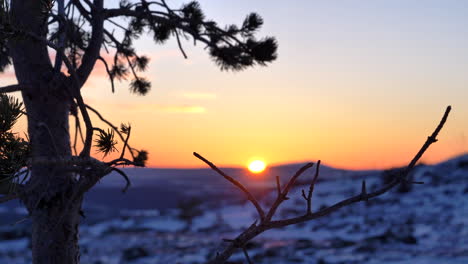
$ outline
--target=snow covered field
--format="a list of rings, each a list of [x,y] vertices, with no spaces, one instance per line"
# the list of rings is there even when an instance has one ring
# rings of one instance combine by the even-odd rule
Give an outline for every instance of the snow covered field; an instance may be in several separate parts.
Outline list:
[[[352,205],[330,215],[307,223],[276,230],[270,230],[256,238],[248,246],[249,254],[254,263],[322,263],[342,263],[395,264],[399,263],[428,264],[468,264],[468,154],[456,159],[432,166],[418,166],[413,179],[425,182],[425,185],[414,185],[413,190],[407,193],[391,192],[368,202]],[[116,204],[118,214],[104,219],[86,222],[81,229],[82,263],[102,264],[139,263],[202,263],[223,248],[222,238],[233,238],[245,228],[254,222],[256,213],[252,205],[232,200],[220,203],[201,204],[204,214],[195,218],[191,226],[187,228],[187,223],[177,218],[180,212],[177,208],[158,210],[154,208],[121,208]],[[366,179],[369,191],[382,184],[380,172],[368,173],[348,172],[346,177],[330,177],[317,183],[314,194],[313,210],[359,193],[362,179]],[[4,224],[0,230],[0,263],[30,263],[27,221],[13,225]],[[276,218],[297,216],[305,213],[305,202],[299,194],[303,186],[297,186],[290,195],[291,199],[282,204]],[[241,251],[230,259],[235,263],[246,263]],[[263,202],[267,203],[277,195],[274,191],[264,197]],[[19,209],[0,208],[0,213],[12,212]],[[222,191],[238,192],[234,188],[227,185]],[[195,191],[190,191],[187,195],[200,195]],[[25,212],[17,211],[18,216]],[[285,182],[288,175],[283,175]]]

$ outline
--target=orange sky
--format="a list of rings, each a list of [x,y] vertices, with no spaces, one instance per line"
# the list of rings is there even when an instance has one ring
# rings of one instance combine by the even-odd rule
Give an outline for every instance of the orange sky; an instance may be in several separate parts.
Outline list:
[[[265,18],[265,27],[259,34],[276,36],[280,46],[278,60],[268,67],[249,69],[241,73],[221,72],[200,46],[193,47],[190,41],[185,44],[189,59],[184,61],[174,40],[163,46],[155,46],[150,39],[144,38],[138,41],[139,50],[151,58],[150,67],[145,75],[153,82],[152,92],[144,97],[129,94],[126,81],[118,85],[113,95],[108,80],[99,64],[83,91],[86,101],[115,123],[129,122],[133,125],[131,143],[134,147],[148,150],[150,154],[149,165],[157,167],[205,167],[200,161],[191,155],[194,150],[221,166],[244,166],[255,157],[272,164],[320,159],[331,166],[356,169],[381,168],[403,165],[409,161],[438,123],[447,105],[453,105],[453,111],[446,126],[439,136],[440,141],[432,146],[422,160],[431,164],[468,151],[468,107],[467,100],[468,66],[468,7],[456,1],[428,1],[422,6],[404,1],[336,3],[321,3],[273,1],[221,1],[205,0],[200,1],[208,16],[222,23],[239,22],[250,11],[257,11]],[[13,76],[11,72],[0,76],[0,85],[15,83]],[[284,20],[284,12],[295,15]],[[20,123],[17,129],[22,130],[26,125]]]

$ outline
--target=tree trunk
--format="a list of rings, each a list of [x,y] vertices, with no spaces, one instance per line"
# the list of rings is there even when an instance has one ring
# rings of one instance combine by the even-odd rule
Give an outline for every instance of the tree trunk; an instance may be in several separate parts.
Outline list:
[[[73,192],[76,186],[76,180],[65,164],[50,162],[34,164],[34,159],[50,160],[65,159],[71,156],[70,140],[68,119],[72,98],[64,85],[65,76],[59,72],[54,72],[45,42],[32,39],[26,35],[10,40],[9,47],[18,83],[23,86],[22,95],[27,114],[29,139],[32,147],[31,159],[32,163],[30,180],[25,184],[25,193],[22,200],[29,212],[29,216],[32,221],[32,255],[34,264],[79,264],[78,228],[80,219],[82,197],[73,197]],[[31,32],[44,39],[47,33],[46,20],[44,16],[44,1],[32,0],[12,0],[11,11],[13,27],[25,32]]]
[[[79,263],[78,229],[80,220],[81,198],[73,198],[76,185],[76,181],[72,173],[67,170],[67,165],[53,162],[49,164],[34,164],[34,157],[40,158],[49,157],[53,160],[57,158],[66,158],[71,156],[70,143],[68,129],[68,120],[69,102],[56,97],[54,93],[50,93],[46,96],[34,96],[29,100],[25,94],[25,103],[28,115],[28,130],[32,146],[33,163],[30,181],[26,185],[27,193],[23,201],[29,211],[32,222],[32,255],[34,264],[59,264],[64,263],[75,264]],[[47,89],[54,89],[50,85]]]

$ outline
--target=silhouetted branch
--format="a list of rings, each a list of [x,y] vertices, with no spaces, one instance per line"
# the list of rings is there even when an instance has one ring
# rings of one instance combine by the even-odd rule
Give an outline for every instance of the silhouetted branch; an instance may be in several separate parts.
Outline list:
[[[124,142],[124,145],[121,152],[120,159],[124,158],[125,152],[128,146],[128,141],[130,137],[131,132],[131,128],[132,127],[128,126],[128,130],[126,132],[127,137],[126,138]]]
[[[253,224],[234,239],[229,240],[230,244],[212,260],[207,263],[212,264],[224,264],[229,258],[238,248],[242,248],[247,242],[267,230],[275,228],[282,228],[291,225],[310,221],[328,215],[338,210],[343,207],[359,202],[368,200],[375,197],[380,196],[399,184],[407,180],[409,172],[414,168],[416,164],[431,144],[437,142],[437,136],[445,124],[451,110],[451,106],[448,106],[440,122],[432,134],[428,137],[426,141],[399,177],[395,177],[391,182],[375,191],[369,193],[367,189],[365,181],[362,182],[360,193],[350,198],[338,202],[331,206],[322,209],[316,213],[312,213],[311,208],[311,201],[315,183],[319,175],[319,166],[320,162],[318,162],[315,175],[312,181],[307,196],[303,190],[302,195],[307,202],[307,209],[304,215],[287,219],[275,220],[271,219],[280,203],[285,200],[286,196],[296,180],[304,171],[313,166],[312,163],[307,164],[297,171],[291,178],[283,191],[278,191],[278,196],[273,204],[264,220],[259,225]],[[199,155],[195,153],[193,154],[206,163],[213,169],[224,176],[220,170],[216,166]],[[277,176],[277,189],[280,190],[279,180]]]
[[[405,170],[406,171],[402,174],[408,174],[408,171],[414,168],[414,167],[418,161],[431,144],[437,142],[437,136],[445,124],[447,120],[449,114],[451,110],[451,106],[448,106],[446,109],[444,114],[439,124],[432,134],[428,137],[426,141],[419,151],[412,160]]]
[[[111,82],[111,85],[112,93],[116,92],[115,91],[115,89],[114,78],[111,72],[107,62],[106,63],[105,59],[100,56],[98,59],[104,64],[105,68]]]
[[[179,49],[185,59],[189,58],[188,57],[185,51],[181,42],[178,30],[174,30],[174,31],[176,38]],[[161,6],[164,6],[169,14],[173,16],[175,15],[174,11],[168,6],[165,0],[162,0],[161,2]]]
[[[186,59],[189,57],[186,54],[185,50],[184,50],[180,40],[179,33],[176,29],[175,31],[176,38],[178,45],[179,49],[181,52],[184,58]]]
[[[68,157],[59,157],[55,158],[49,157],[42,157],[33,157],[27,161],[28,166],[35,165],[54,165],[66,167],[68,171],[72,171],[80,174],[81,175],[74,197],[79,197],[92,187],[100,180],[114,170],[126,180],[126,184],[122,192],[125,192],[131,185],[129,177],[121,170],[113,166],[120,165],[116,162],[111,162],[109,163],[103,162],[91,157],[74,156]],[[131,160],[122,159],[130,165],[134,164]]]
[[[14,92],[21,91],[23,86],[21,85],[15,84],[17,85],[12,85],[1,87],[0,88],[0,94],[3,93],[10,93]]]
[[[85,52],[83,56],[81,65],[76,71],[79,77],[79,87],[82,87],[88,78],[92,71],[94,67],[96,62],[100,55],[101,46],[103,42],[104,19],[103,8],[103,0],[94,0],[93,3],[86,1],[91,8],[91,13],[92,19],[90,23],[92,28],[92,32],[90,41],[88,47]],[[79,0],[73,0],[73,3],[79,6]]]
[[[62,54],[64,49],[64,45],[66,40],[66,34],[65,34],[67,27],[66,23],[63,23],[65,18],[65,0],[56,0],[57,4],[58,20],[59,21],[61,22],[60,29],[58,33],[58,46],[60,50],[61,51],[57,53],[55,60],[54,67],[56,71],[60,71],[62,64]]]
[[[126,185],[125,186],[122,190],[123,193],[125,193],[131,185],[131,183],[128,177],[125,172],[124,172],[121,170],[117,168],[112,168],[112,171],[114,171],[121,175],[125,180],[126,181]]]
[[[254,34],[263,24],[261,17],[254,13],[250,14],[244,21],[242,26],[230,25],[223,28],[218,26],[215,22],[205,19],[199,7],[198,3],[194,1],[178,9],[173,9],[168,6],[165,1],[156,2],[152,2],[138,3],[130,4],[124,8],[108,8],[103,11],[106,20],[116,17],[129,17],[133,18],[137,21],[146,20],[152,24],[148,27],[155,33],[156,41],[165,41],[171,34],[175,35],[180,50],[185,59],[187,57],[180,40],[179,31],[193,39],[194,44],[198,41],[204,44],[210,50],[210,54],[215,60],[218,65],[224,70],[241,70],[254,65],[264,65],[276,59],[276,52],[277,46],[275,38],[267,37],[260,40],[254,39]],[[129,24],[130,27],[136,25],[139,30],[142,28],[138,22],[135,24]],[[161,10],[155,10],[152,5],[164,8]],[[267,52],[257,52],[262,50]]]
[[[276,180],[277,194],[279,196],[281,196],[281,190],[280,177],[278,176],[276,176]]]
[[[361,195],[365,201],[368,201],[367,194],[366,186],[366,182],[364,179],[362,182],[361,193]]]
[[[78,155],[77,146],[78,134],[79,132],[82,138],[81,132],[80,130],[81,130],[79,122],[79,117],[78,119],[77,113],[73,114],[73,115],[75,119],[75,131],[73,140],[72,149],[74,151],[75,155]],[[84,139],[83,142],[84,144]]]
[[[246,259],[248,263],[249,264],[253,264],[253,263],[250,258],[248,254],[247,250],[244,246],[242,249],[242,250]]]
[[[204,162],[205,163],[209,166],[215,171],[238,188],[243,192],[246,194],[247,198],[255,207],[259,215],[262,222],[263,222],[265,217],[265,213],[256,199],[250,192],[247,188],[246,188],[239,182],[226,174],[221,170],[214,165],[214,164],[203,157],[199,154],[195,152],[194,151],[193,155]]]

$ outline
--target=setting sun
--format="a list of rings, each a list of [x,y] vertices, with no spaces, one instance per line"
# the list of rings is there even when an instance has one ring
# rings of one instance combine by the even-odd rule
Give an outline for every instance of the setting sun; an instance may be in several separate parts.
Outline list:
[[[249,170],[254,173],[259,173],[263,171],[266,167],[266,163],[260,160],[255,160],[251,162],[248,167]]]

